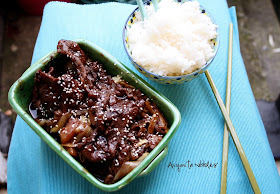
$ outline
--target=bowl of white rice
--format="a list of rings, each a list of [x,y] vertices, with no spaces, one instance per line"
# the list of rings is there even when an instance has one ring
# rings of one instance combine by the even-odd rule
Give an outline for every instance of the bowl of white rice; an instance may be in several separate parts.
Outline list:
[[[215,57],[219,46],[219,31],[214,19],[207,10],[204,9],[197,1],[179,0],[160,0],[158,4],[159,8],[156,12],[151,0],[144,2],[145,9],[147,14],[147,19],[143,20],[139,8],[137,8],[131,13],[126,22],[123,32],[123,41],[125,49],[131,61],[137,69],[144,75],[150,79],[159,83],[168,84],[179,84],[191,80],[205,72]]]

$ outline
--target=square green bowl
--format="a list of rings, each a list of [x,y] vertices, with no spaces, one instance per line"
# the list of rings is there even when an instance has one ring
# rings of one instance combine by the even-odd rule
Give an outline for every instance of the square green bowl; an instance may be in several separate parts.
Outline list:
[[[113,76],[120,75],[123,79],[136,88],[138,88],[146,95],[155,102],[168,121],[170,128],[168,132],[152,152],[132,171],[119,181],[113,184],[105,184],[101,182],[92,175],[77,161],[54,139],[38,124],[34,120],[29,113],[29,105],[31,101],[34,82],[35,72],[39,69],[47,69],[50,64],[49,62],[53,60],[54,64],[63,62],[63,57],[55,50],[42,58],[26,70],[20,78],[14,83],[9,92],[9,101],[13,108],[17,113],[34,131],[43,140],[62,158],[82,176],[99,189],[105,191],[115,191],[121,189],[138,176],[147,174],[153,170],[166,155],[168,151],[167,145],[177,130],[181,121],[181,116],[179,111],[172,102],[150,86],[150,85],[108,53],[91,42],[80,39],[79,40],[75,40],[90,58],[103,64],[103,66],[107,71],[107,72]]]

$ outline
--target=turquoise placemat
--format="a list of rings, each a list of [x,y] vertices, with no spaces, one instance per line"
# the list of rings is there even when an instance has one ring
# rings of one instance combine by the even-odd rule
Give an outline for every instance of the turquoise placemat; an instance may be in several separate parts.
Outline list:
[[[152,173],[144,177],[136,179],[126,187],[118,192],[134,193],[219,193],[220,184],[223,131],[224,121],[206,78],[204,74],[193,81],[180,85],[165,86],[146,80],[173,102],[178,108],[182,115],[182,122],[180,127],[169,145],[169,152],[165,159],[158,165]],[[234,22],[233,69],[231,111],[231,118],[247,156],[260,188],[263,193],[276,193],[280,191],[280,180],[263,125],[250,86],[242,58],[240,53],[237,23],[235,9],[228,10],[226,0],[200,0],[201,5],[205,7],[216,20],[221,34],[219,51],[209,70],[223,99],[225,98],[228,37],[228,27],[230,22]],[[61,39],[73,39],[82,38],[93,42],[107,51],[136,72],[125,53],[122,43],[122,29],[126,19],[135,7],[134,5],[111,3],[92,5],[80,5],[57,2],[50,2],[45,8],[41,26],[33,54],[32,63],[56,48],[57,42]],[[102,193],[90,184],[71,168],[44,143],[26,124],[22,119],[18,117],[14,129],[8,161],[8,193]],[[253,193],[251,187],[232,140],[230,138],[228,172],[228,193]],[[196,167],[195,164],[208,161],[216,164],[216,167],[208,168]],[[171,168],[172,164],[185,164],[192,163],[194,167]]]

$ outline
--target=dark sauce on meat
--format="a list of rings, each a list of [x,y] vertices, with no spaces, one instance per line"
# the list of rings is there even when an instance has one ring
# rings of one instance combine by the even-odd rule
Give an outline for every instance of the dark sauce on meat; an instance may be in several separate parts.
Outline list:
[[[106,71],[100,63],[96,61],[91,61],[77,43],[72,41],[60,40],[57,47],[58,53],[65,56],[68,60],[64,63],[60,64],[55,64],[51,61],[49,69],[45,71],[37,70],[34,80],[33,98],[29,108],[31,114],[38,123],[53,137],[77,160],[91,173],[102,182],[109,184],[116,182],[128,173],[134,168],[156,147],[168,130],[167,121],[154,103],[149,100],[140,90],[135,88],[122,80],[115,81]]]

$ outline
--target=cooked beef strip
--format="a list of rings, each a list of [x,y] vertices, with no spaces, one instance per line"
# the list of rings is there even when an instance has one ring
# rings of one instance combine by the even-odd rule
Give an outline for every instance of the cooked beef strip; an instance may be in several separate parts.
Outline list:
[[[102,64],[92,61],[84,52],[77,43],[72,41],[60,40],[57,47],[58,53],[67,56],[70,60],[64,64],[55,64],[46,72],[38,69],[35,76],[33,94],[32,107],[37,109],[38,116],[37,121],[45,124],[41,125],[49,132],[56,131],[52,129],[62,115],[71,113],[72,115],[65,126],[58,131],[60,135],[60,141],[65,146],[71,145],[71,154],[95,176],[101,181],[110,184],[114,182],[114,177],[124,163],[128,161],[135,161],[145,153],[149,152],[156,147],[168,129],[166,120],[155,104],[150,101],[140,90],[123,81],[116,83],[108,73],[103,68]],[[87,134],[83,138],[78,135],[82,133]],[[64,66],[59,68],[56,73],[57,66]],[[83,129],[79,126],[88,126]],[[82,117],[87,121],[82,121]],[[45,120],[49,122],[41,122]]]

